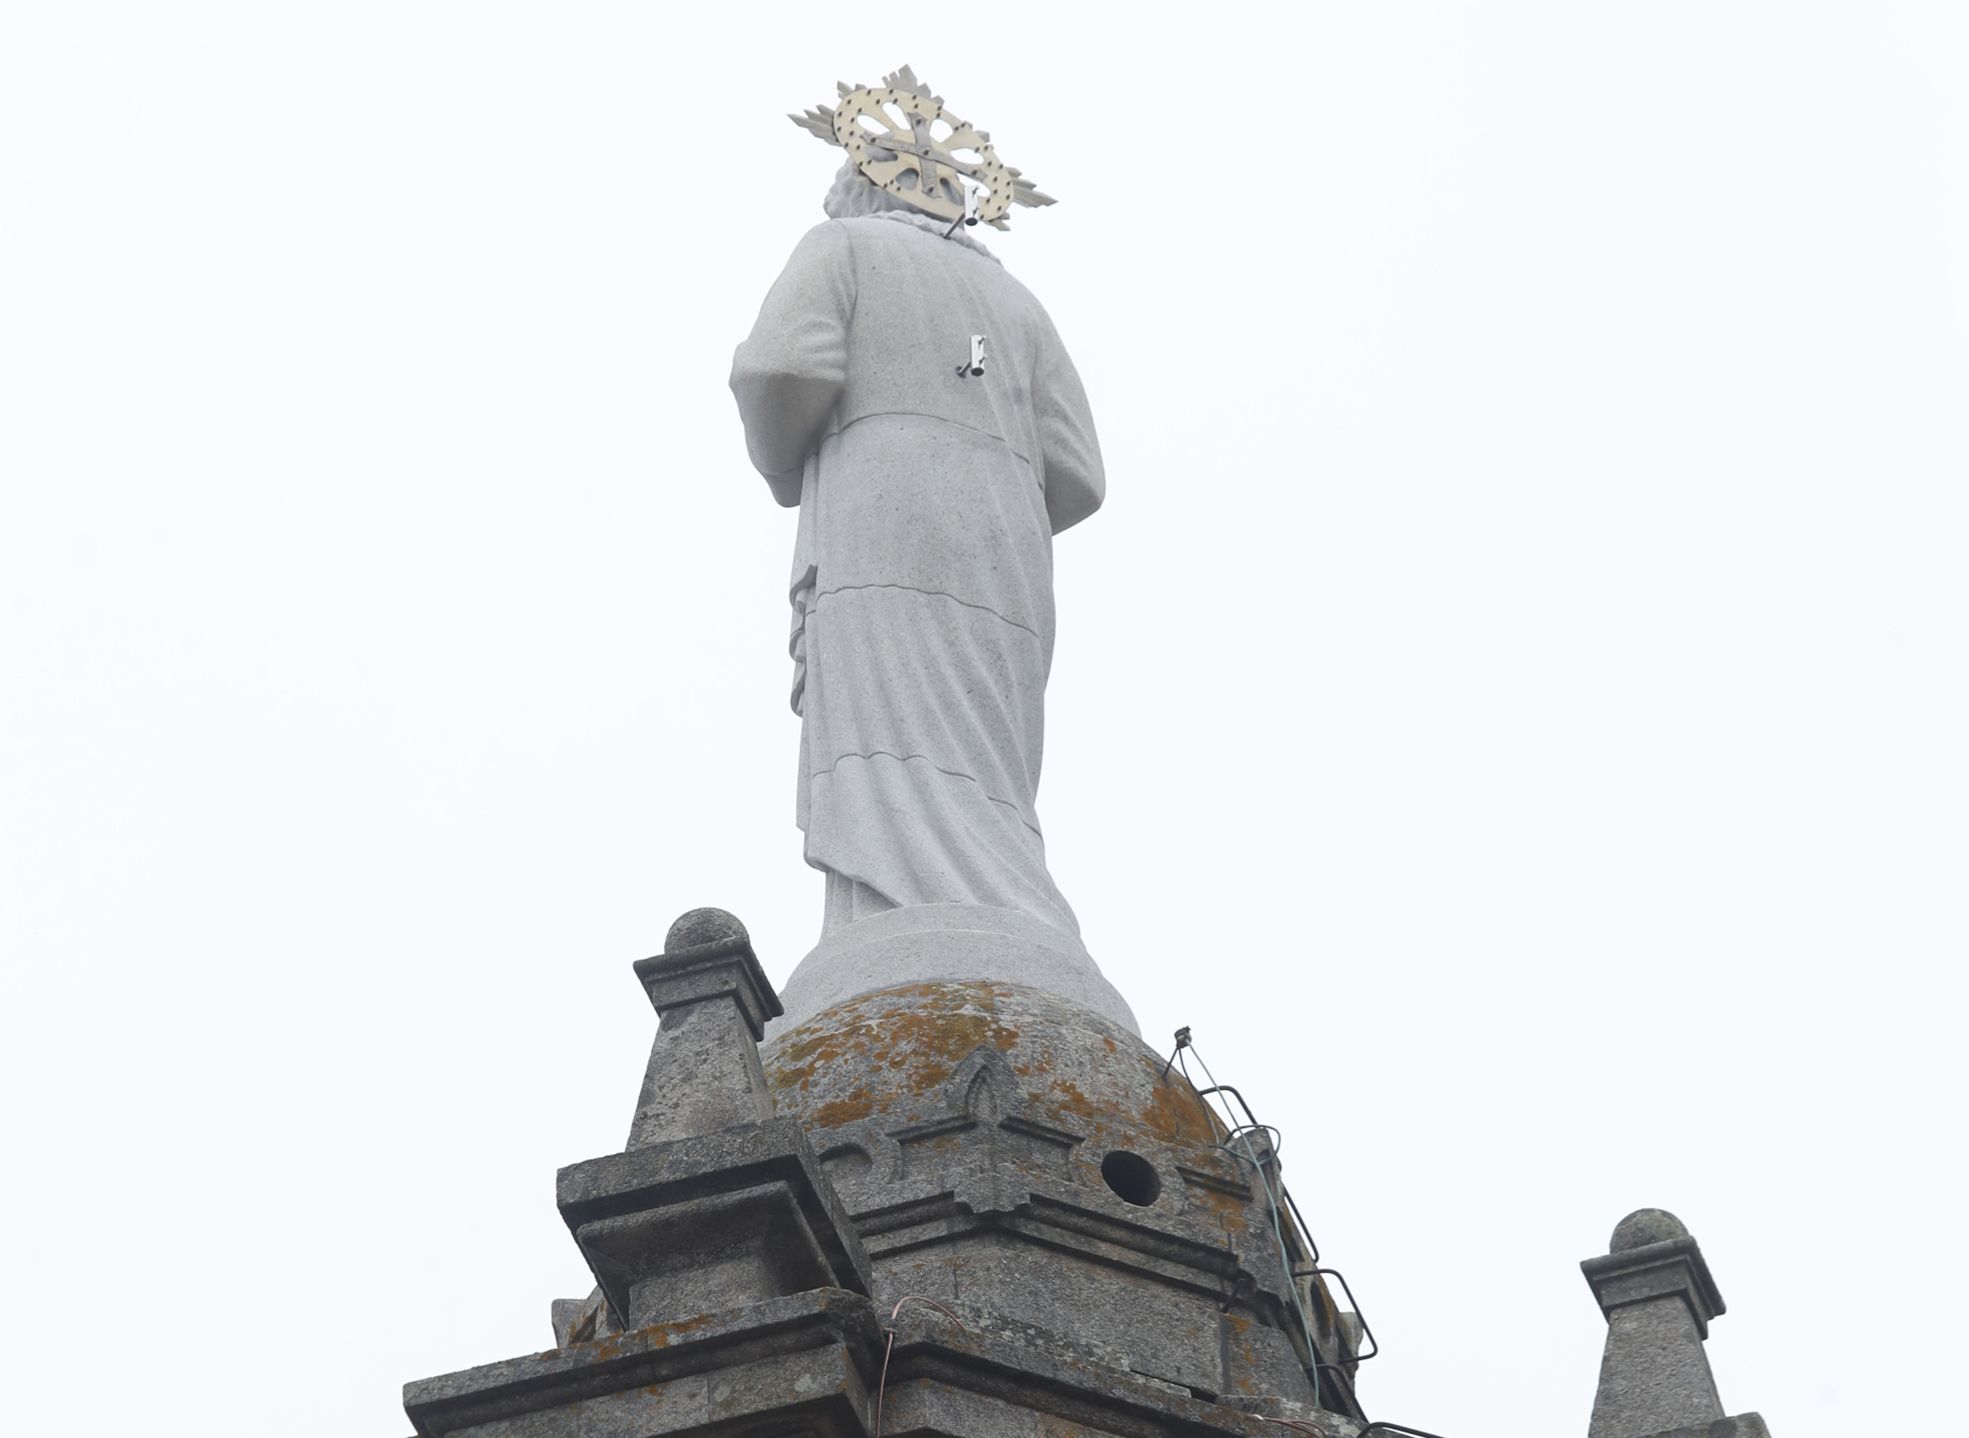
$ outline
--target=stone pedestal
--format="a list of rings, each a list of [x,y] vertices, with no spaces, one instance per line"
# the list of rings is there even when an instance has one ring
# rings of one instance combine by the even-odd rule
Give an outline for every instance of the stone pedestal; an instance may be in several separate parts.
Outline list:
[[[1135,1035],[1140,1031],[1126,1000],[1103,975],[1077,936],[1016,910],[975,904],[933,904],[899,907],[864,918],[827,935],[796,967],[785,988],[786,1016],[774,1035],[791,1031],[838,1004],[866,993],[906,984],[996,982],[1038,988],[1070,1000]]]
[[[1353,1330],[1330,1301],[1289,1218],[1283,1248],[1258,1173],[1229,1149],[1194,1089],[1126,1028],[1062,997],[1014,985],[923,983],[838,1004],[758,1050],[766,1020],[779,1009],[739,924],[714,910],[680,920],[661,955],[636,967],[661,1021],[627,1150],[563,1169],[557,1204],[599,1287],[590,1300],[555,1305],[556,1349],[407,1385],[404,1406],[422,1438],[659,1438],[666,1434],[975,1435],[1277,1436],[1287,1426],[1325,1438],[1356,1438],[1364,1421],[1352,1396]]]
[[[1119,1020],[1058,993],[995,979],[930,979],[850,996],[760,1040],[780,1006],[735,918],[699,909],[673,925],[663,954],[635,966],[660,1022],[626,1150],[561,1170],[557,1205],[598,1286],[591,1298],[554,1304],[555,1349],[406,1385],[404,1405],[421,1438],[748,1438],[795,1433],[830,1438],[1114,1438],[1429,1435],[1387,1422],[1368,1425],[1353,1391],[1362,1325],[1335,1305],[1296,1220],[1271,1208],[1283,1176],[1279,1152],[1261,1130],[1233,1142],[1185,1078]],[[1696,1242],[1671,1214],[1642,1209],[1616,1228],[1610,1252],[1581,1264],[1608,1326],[1589,1438],[1769,1438],[1758,1414],[1724,1415],[1703,1344],[1724,1303]]]

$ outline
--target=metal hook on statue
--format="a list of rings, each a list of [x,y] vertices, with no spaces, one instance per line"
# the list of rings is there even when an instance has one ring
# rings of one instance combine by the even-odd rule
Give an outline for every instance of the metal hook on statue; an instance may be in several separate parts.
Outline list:
[[[950,238],[960,223],[968,227],[973,227],[980,222],[978,212],[981,195],[990,193],[988,188],[977,186],[961,176],[959,182],[964,192],[964,206],[963,213],[953,221],[946,231],[944,238]]]
[[[974,334],[970,338],[969,360],[956,366],[956,373],[961,377],[967,375],[979,378],[984,372],[986,335]]]

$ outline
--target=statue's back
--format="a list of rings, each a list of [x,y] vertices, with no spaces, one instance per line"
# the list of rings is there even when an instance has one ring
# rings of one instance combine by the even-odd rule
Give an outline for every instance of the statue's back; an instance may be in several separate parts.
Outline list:
[[[876,210],[831,219],[803,236],[735,359],[732,379],[753,460],[782,502],[802,509],[792,577],[794,704],[803,717],[797,811],[808,862],[828,876],[823,937],[784,990],[790,1022],[850,995],[910,979],[995,977],[1040,985],[1133,1023],[1080,944],[1076,917],[1049,874],[1035,801],[1044,747],[1044,695],[1054,641],[1052,535],[1097,509],[1105,486],[1091,414],[1077,375],[1042,306],[994,258],[952,227],[898,208],[882,212],[880,193],[849,174]]]

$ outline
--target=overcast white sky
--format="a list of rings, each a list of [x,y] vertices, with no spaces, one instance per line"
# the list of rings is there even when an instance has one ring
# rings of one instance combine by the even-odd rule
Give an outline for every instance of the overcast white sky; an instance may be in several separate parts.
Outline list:
[[[782,117],[907,61],[1060,202],[993,244],[1050,307],[1094,399],[1111,475],[1108,509],[1057,546],[1061,620],[1042,807],[1055,874],[1154,1043],[1180,1025],[1284,1134],[1287,1178],[1385,1346],[1360,1379],[1369,1413],[1461,1438],[1584,1431],[1604,1328],[1576,1267],[1632,1207],[1669,1206],[1695,1230],[1731,1307],[1709,1344],[1725,1403],[1797,1438],[1929,1418],[1959,1406],[1963,1067],[1969,607],[1969,12],[1951,4],[1564,4],[1137,7],[554,4],[12,4],[0,13],[0,773],[9,1407],[18,1430],[401,1435],[400,1382],[548,1346],[547,1302],[588,1288],[551,1200],[554,1168],[621,1146],[653,1019],[628,969],[687,907],[732,908],[781,980],[817,934],[820,880],[799,861],[783,602],[792,523],[748,468],[725,382],[731,350],[825,189],[837,158]]]

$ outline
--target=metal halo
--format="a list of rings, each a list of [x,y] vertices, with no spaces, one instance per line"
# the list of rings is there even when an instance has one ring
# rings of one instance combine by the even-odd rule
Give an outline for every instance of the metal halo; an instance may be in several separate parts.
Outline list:
[[[911,90],[887,86],[857,88],[842,96],[832,116],[834,136],[866,179],[915,208],[943,220],[957,220],[965,215],[965,179],[986,190],[975,213],[982,222],[998,224],[1012,204],[1014,187],[1011,172],[997,157],[986,137],[972,126],[947,112],[939,100]],[[931,132],[939,121],[951,132],[940,140]],[[891,117],[891,108],[903,116],[908,128],[899,128]],[[875,121],[880,132],[860,122],[865,118]],[[959,150],[977,158],[960,158]]]
[[[922,213],[954,222],[965,215],[966,186],[982,196],[974,215],[1001,230],[1007,228],[1005,213],[1013,204],[1037,208],[1055,203],[1016,168],[998,160],[988,134],[948,113],[942,102],[904,66],[877,86],[837,85],[841,107],[815,106],[788,119],[824,142],[847,149],[858,174]],[[938,140],[933,127],[947,125],[949,133]]]

